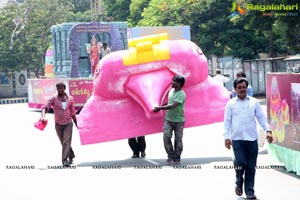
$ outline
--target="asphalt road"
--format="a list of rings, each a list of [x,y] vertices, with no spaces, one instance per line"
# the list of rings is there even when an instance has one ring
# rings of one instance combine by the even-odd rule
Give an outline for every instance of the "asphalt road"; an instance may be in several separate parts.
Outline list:
[[[76,154],[75,163],[70,169],[63,169],[60,162],[61,148],[54,129],[53,114],[47,114],[49,122],[44,132],[33,128],[33,123],[39,119],[41,113],[27,108],[27,104],[16,104],[0,105],[0,200],[23,200],[84,199],[88,200],[99,199],[126,199],[130,200],[179,199],[187,200],[194,199],[225,200],[243,200],[246,196],[238,197],[234,194],[234,172],[232,168],[232,151],[228,150],[223,146],[222,123],[218,123],[205,126],[184,129],[184,147],[181,166],[166,165],[166,155],[163,145],[161,133],[146,136],[147,147],[145,159],[130,159],[132,153],[126,140],[124,140],[81,146],[78,131],[74,127],[73,142],[73,148]],[[262,200],[295,200],[300,199],[300,178],[293,173],[287,173],[282,165],[270,160],[267,151],[267,144],[260,149],[255,189],[257,197]]]

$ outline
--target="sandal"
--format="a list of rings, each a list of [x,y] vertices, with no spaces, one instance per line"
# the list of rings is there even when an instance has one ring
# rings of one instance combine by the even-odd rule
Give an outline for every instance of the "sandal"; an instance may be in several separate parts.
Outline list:
[[[243,192],[241,188],[237,187],[236,186],[235,191],[236,195],[238,196],[242,196]]]

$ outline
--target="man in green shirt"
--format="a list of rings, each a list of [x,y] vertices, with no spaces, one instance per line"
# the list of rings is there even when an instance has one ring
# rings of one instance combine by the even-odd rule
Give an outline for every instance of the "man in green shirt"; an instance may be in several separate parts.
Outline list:
[[[180,164],[180,158],[183,148],[182,139],[183,135],[184,121],[185,121],[184,116],[184,108],[186,97],[185,93],[182,89],[185,83],[185,78],[179,75],[177,75],[172,78],[172,87],[169,92],[168,99],[168,103],[165,105],[154,107],[153,111],[158,112],[161,110],[167,110],[163,130],[163,136],[164,146],[166,151],[168,155],[167,163],[170,164],[173,162],[176,164]],[[172,140],[172,134],[173,130],[175,135],[175,143],[173,149]]]

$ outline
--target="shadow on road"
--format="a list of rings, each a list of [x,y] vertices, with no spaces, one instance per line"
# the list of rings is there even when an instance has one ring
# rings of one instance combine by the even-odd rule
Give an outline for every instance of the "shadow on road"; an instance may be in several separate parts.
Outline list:
[[[296,176],[298,175],[294,172],[288,172],[284,166],[273,166],[273,170],[274,170],[281,173],[285,175],[287,175],[296,179],[300,181],[300,176]]]
[[[153,166],[168,166],[170,165],[166,163],[166,159],[158,159],[138,158],[130,158],[124,160],[104,161],[84,162],[77,165],[75,166],[80,167],[107,168],[111,167],[112,168],[132,168],[137,166],[140,167],[145,167],[145,168]],[[208,157],[206,158],[183,158],[180,165],[184,166],[185,165],[191,166],[196,165],[201,165],[208,164],[214,162],[226,162],[228,161],[232,162],[232,158],[230,157]],[[232,163],[229,164],[232,165]]]

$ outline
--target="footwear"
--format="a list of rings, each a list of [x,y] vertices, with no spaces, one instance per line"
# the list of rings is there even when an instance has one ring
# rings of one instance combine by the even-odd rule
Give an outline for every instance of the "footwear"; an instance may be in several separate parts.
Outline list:
[[[73,159],[69,159],[69,164],[73,164]]]
[[[250,194],[245,196],[247,197],[245,198],[250,199],[257,199],[257,198],[254,194]]]
[[[69,161],[64,161],[63,163],[63,167],[70,167],[70,165]]]
[[[168,158],[166,162],[168,163],[166,164],[172,164],[173,160],[172,158]]]
[[[238,196],[242,196],[243,192],[241,188],[237,187],[236,186],[235,191],[236,195]]]
[[[176,160],[175,162],[174,160],[174,164],[178,165],[178,163],[179,165],[181,161],[180,160]]]
[[[133,154],[131,158],[139,158],[139,155]]]
[[[143,150],[143,152],[141,152],[141,156],[143,159],[146,155],[146,154]]]
[[[73,164],[73,160],[75,157],[74,155],[73,157],[69,157],[69,164]]]

